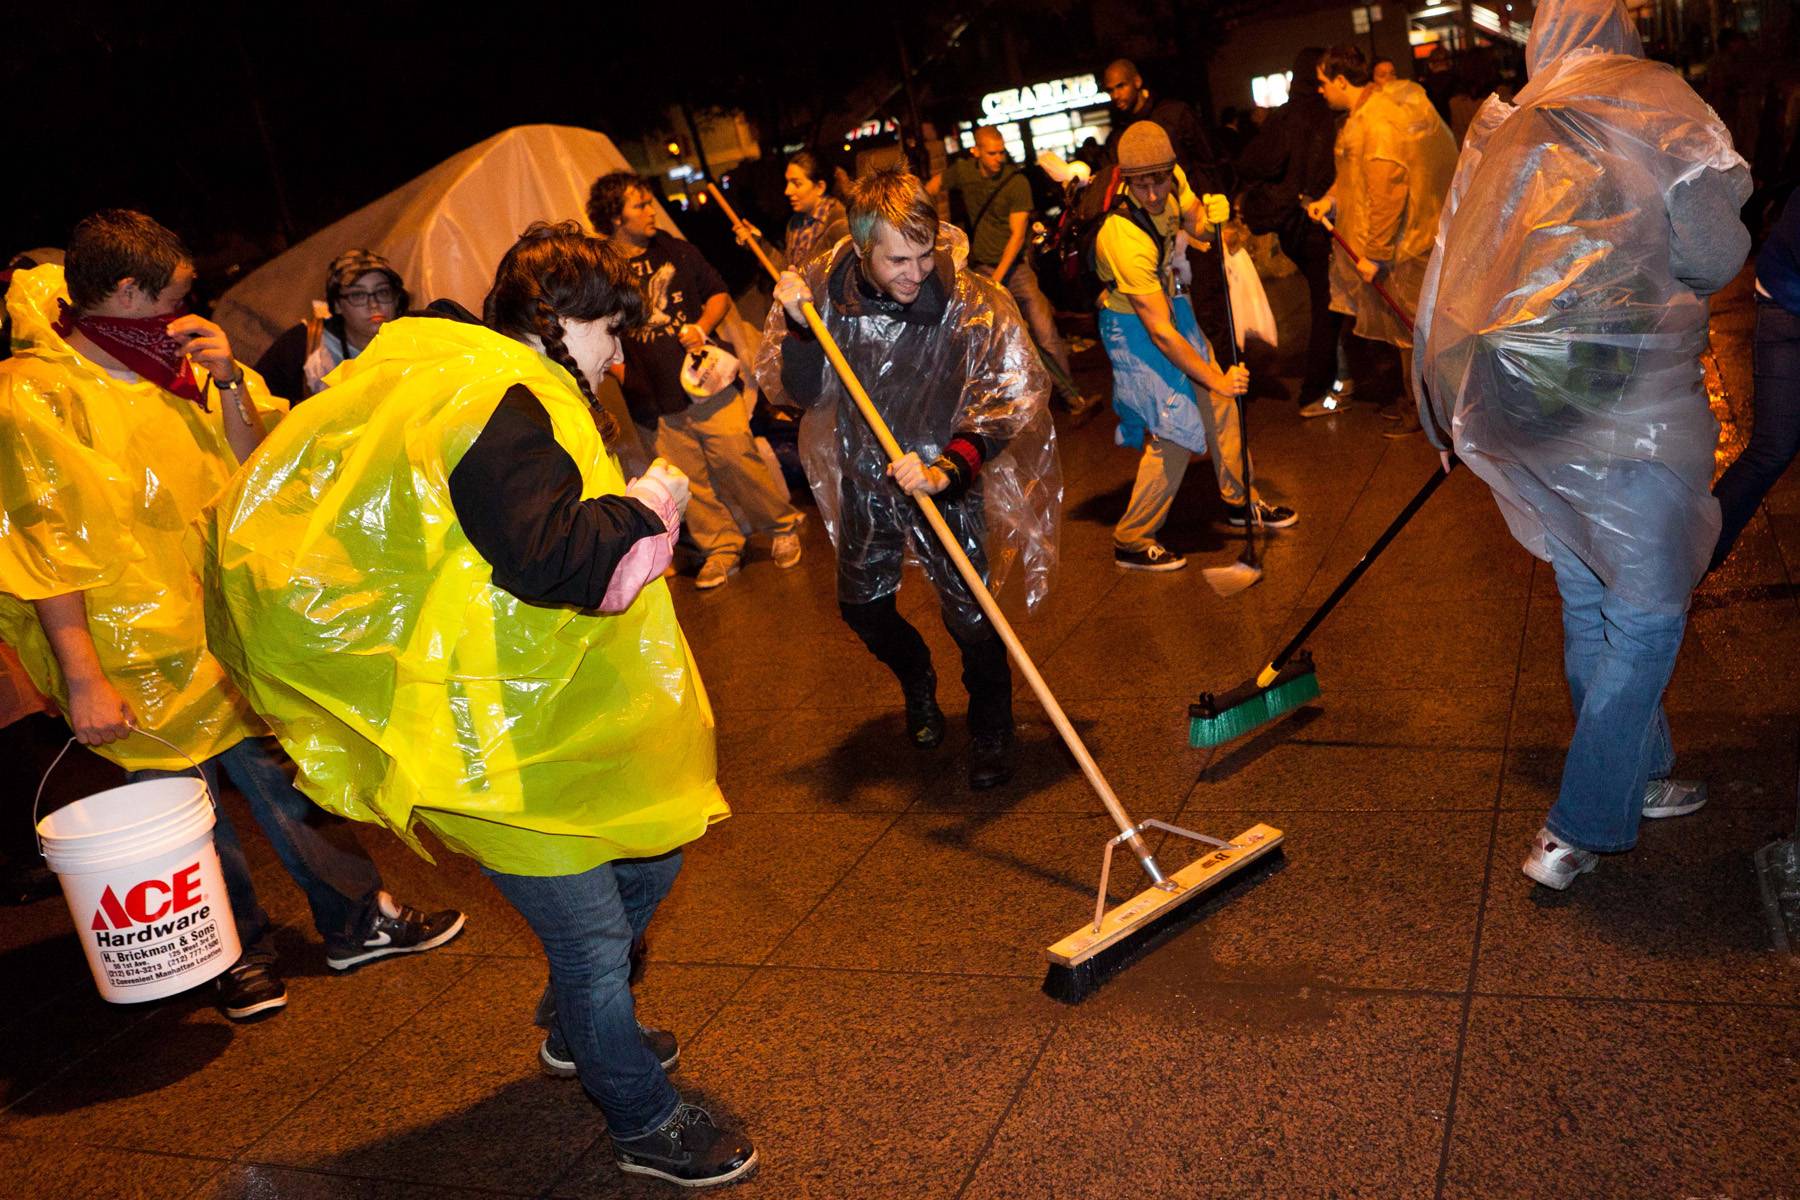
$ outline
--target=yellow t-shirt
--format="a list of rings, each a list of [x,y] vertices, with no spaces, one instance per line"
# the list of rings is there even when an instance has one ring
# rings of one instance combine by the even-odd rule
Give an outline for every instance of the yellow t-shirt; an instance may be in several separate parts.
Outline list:
[[[1175,184],[1160,213],[1149,215],[1160,236],[1155,241],[1128,216],[1108,217],[1095,239],[1096,270],[1105,288],[1100,301],[1102,308],[1126,315],[1134,313],[1129,297],[1161,291],[1173,296],[1173,251],[1165,252],[1181,229],[1183,216],[1201,204],[1178,166],[1174,170]],[[1136,204],[1127,190],[1117,204]]]

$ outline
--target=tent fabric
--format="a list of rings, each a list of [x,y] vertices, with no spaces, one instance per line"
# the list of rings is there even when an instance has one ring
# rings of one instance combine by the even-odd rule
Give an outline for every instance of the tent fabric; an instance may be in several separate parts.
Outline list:
[[[564,126],[532,125],[511,128],[459,153],[392,192],[318,232],[256,270],[224,294],[215,309],[215,318],[228,332],[238,359],[255,362],[278,336],[311,314],[313,300],[321,296],[329,263],[347,248],[367,248],[385,256],[402,276],[418,304],[449,298],[478,313],[502,255],[532,221],[582,220],[590,187],[600,174],[633,169],[609,137],[596,131]],[[756,339],[747,324],[734,320],[727,331],[741,361],[753,359]],[[659,204],[658,227],[682,235]]]

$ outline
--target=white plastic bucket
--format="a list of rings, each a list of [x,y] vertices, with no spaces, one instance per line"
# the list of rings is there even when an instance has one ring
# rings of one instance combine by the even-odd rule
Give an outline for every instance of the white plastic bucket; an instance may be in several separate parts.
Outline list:
[[[239,959],[241,949],[212,833],[216,821],[213,803],[201,778],[177,777],[130,784],[80,799],[36,822],[43,858],[57,875],[100,995],[112,1003],[132,1003],[163,998],[212,980]]]

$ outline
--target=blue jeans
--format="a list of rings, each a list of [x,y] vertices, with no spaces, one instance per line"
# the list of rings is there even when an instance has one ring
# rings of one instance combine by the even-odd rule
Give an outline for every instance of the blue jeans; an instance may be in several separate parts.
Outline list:
[[[1655,613],[1623,603],[1571,550],[1553,537],[1547,540],[1562,604],[1565,669],[1577,725],[1566,756],[1559,795],[1545,822],[1551,833],[1567,843],[1592,852],[1617,852],[1635,845],[1646,783],[1668,776],[1675,756],[1661,699],[1673,670],[1685,627],[1686,613]]]
[[[641,1038],[629,983],[631,945],[643,932],[680,870],[680,851],[652,859],[617,860],[576,875],[545,877],[510,875],[484,869],[506,899],[522,914],[542,943],[548,960],[557,1020],[584,1087],[600,1105],[612,1138],[629,1139],[653,1132],[673,1115],[680,1100],[656,1056]]]
[[[316,823],[326,816],[292,785],[291,763],[273,736],[249,737],[200,764],[201,773],[215,798],[221,794],[221,772],[243,795],[286,870],[307,897],[316,927],[330,949],[345,949],[357,944],[383,884],[378,870],[359,846],[345,850],[324,837]],[[256,896],[243,846],[224,807],[218,806],[214,838],[244,954],[271,961],[274,952],[263,943],[269,931],[269,919]],[[189,771],[144,770],[130,773],[132,782],[193,773]]]

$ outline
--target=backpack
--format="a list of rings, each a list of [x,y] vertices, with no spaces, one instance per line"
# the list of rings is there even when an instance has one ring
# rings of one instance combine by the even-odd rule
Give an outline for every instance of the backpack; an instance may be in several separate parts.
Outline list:
[[[1090,186],[1080,203],[1066,205],[1051,244],[1051,253],[1057,265],[1066,307],[1071,311],[1093,311],[1105,286],[1099,275],[1096,253],[1097,238],[1106,221],[1116,213],[1123,215],[1159,244],[1162,238],[1150,217],[1132,203],[1116,204],[1119,193],[1119,173],[1115,165],[1103,190]]]

